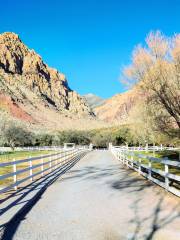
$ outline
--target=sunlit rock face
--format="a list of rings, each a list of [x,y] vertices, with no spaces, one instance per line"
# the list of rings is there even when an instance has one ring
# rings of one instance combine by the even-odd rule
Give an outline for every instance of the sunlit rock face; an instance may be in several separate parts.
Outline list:
[[[94,111],[98,118],[104,121],[111,123],[115,123],[119,124],[123,123],[128,123],[130,119],[129,118],[130,112],[138,105],[139,101],[142,101],[143,99],[142,93],[141,95],[136,88],[133,88],[133,89],[121,94],[117,94],[112,97],[108,99],[101,105],[94,108]]]
[[[31,101],[32,105],[45,104],[48,108],[53,108],[57,111],[62,112],[73,114],[80,116],[93,116],[93,114],[89,107],[81,96],[74,91],[69,88],[65,75],[59,72],[55,69],[51,68],[43,62],[42,58],[33,50],[31,50],[22,42],[17,34],[9,32],[0,34],[0,92],[7,95],[11,97],[16,105],[19,102],[26,104],[26,102]]]

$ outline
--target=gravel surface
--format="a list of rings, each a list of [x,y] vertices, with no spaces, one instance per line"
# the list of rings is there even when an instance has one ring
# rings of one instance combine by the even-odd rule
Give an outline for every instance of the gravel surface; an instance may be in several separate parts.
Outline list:
[[[35,205],[17,221],[11,224],[6,230],[3,239],[27,240],[46,240],[121,240],[125,239],[130,240],[152,239],[159,240],[176,240],[180,239],[180,219],[179,210],[180,200],[174,196],[144,179],[131,170],[127,169],[123,166],[107,151],[93,151],[80,160],[77,164],[50,186]]]

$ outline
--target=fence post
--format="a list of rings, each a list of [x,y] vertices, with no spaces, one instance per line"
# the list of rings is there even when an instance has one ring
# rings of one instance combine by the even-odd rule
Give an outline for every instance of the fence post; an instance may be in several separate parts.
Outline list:
[[[169,180],[168,176],[169,172],[169,168],[168,164],[165,163],[165,187],[168,192],[169,188]],[[165,161],[169,159],[167,158],[166,156]]]
[[[61,150],[60,155],[60,166],[64,165],[63,164],[64,158],[64,154],[63,150]]]
[[[138,170],[139,175],[141,175],[141,159],[139,159],[139,163]]]
[[[73,150],[70,150],[67,152],[66,163],[69,159],[70,157],[71,159],[72,151]]]
[[[70,161],[73,157],[73,151],[75,150],[72,150],[70,154],[70,159],[69,159]]]
[[[155,143],[153,143],[153,157],[155,157]]]
[[[50,162],[49,163],[50,173],[52,170],[52,156],[50,156],[49,159]]]
[[[55,156],[56,160],[55,161],[55,170],[57,167],[58,161],[57,156]]]
[[[150,159],[149,158],[148,169],[148,177],[151,181],[151,174],[152,170],[151,172],[152,164]]]
[[[65,150],[63,150],[62,160],[63,158],[61,165],[63,165],[65,161],[66,155]]]
[[[32,183],[33,179],[32,174],[33,176],[32,169],[32,163],[31,156],[28,158],[30,158],[29,161],[29,175],[31,176],[30,180]]]
[[[52,171],[56,169],[55,168],[54,155],[53,157],[52,155],[51,160]]]
[[[125,152],[123,152],[123,157],[122,162],[124,165],[125,159]]]
[[[128,158],[127,156],[126,163],[127,169],[129,167],[128,164]]]
[[[41,165],[42,163],[41,168],[41,172],[42,170],[41,175],[43,178],[44,174],[44,160],[41,154]]]
[[[62,151],[60,151],[58,155],[59,161],[59,167],[63,164],[61,163],[62,161]]]
[[[67,163],[68,161],[68,160],[71,156],[71,151],[70,149],[67,153],[66,160]]]
[[[13,167],[14,177],[13,175],[14,184],[18,183],[17,182],[17,174],[16,176],[17,169],[15,161],[15,159],[13,159],[14,165],[13,163]],[[17,186],[14,186],[14,190],[16,191],[17,190]]]
[[[134,168],[133,161],[134,161],[133,154],[134,153],[130,153],[132,154],[131,157],[131,167]]]
[[[53,157],[54,165],[54,170],[56,170],[57,166],[57,157],[55,156]]]
[[[66,163],[67,157],[67,151],[65,149],[65,152],[64,163]]]
[[[124,156],[124,152],[122,152],[121,159],[121,163],[123,163]]]

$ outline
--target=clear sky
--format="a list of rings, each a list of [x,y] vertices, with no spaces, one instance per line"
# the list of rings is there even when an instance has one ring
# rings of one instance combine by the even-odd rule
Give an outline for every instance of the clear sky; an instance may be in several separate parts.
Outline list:
[[[18,33],[23,41],[31,48],[41,55],[47,64],[66,74],[70,87],[82,94],[93,93],[103,97],[109,97],[119,92],[125,91],[119,81],[122,67],[129,63],[131,52],[136,44],[143,41],[149,31],[160,29],[167,35],[171,35],[180,31],[180,0],[80,0],[5,0],[7,1],[0,0],[0,32],[11,31]]]

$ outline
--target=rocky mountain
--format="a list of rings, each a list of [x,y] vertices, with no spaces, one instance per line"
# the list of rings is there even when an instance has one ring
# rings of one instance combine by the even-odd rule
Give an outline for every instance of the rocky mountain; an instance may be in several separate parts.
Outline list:
[[[26,123],[32,127],[34,126],[38,128],[41,127],[53,130],[67,129],[80,129],[95,128],[107,126],[114,124],[120,124],[128,121],[127,120],[130,112],[139,100],[139,95],[136,89],[133,89],[125,93],[118,94],[107,100],[101,98],[93,94],[87,94],[82,97],[70,88],[64,74],[48,66],[34,50],[30,50],[21,40],[17,34],[9,32],[0,34],[0,117],[8,114],[12,118]]]
[[[87,102],[88,104],[92,109],[103,104],[105,101],[106,100],[94,94],[90,93],[88,94],[87,94],[83,96]]]
[[[128,91],[124,93],[118,94],[106,100],[102,105],[95,108],[94,109],[95,114],[96,114],[99,119],[110,123],[116,124],[120,124],[127,123],[131,110],[136,106],[141,99],[142,96],[141,96],[136,88],[133,89]]]
[[[21,120],[35,124],[41,124],[58,129],[60,128],[65,124],[69,124],[71,128],[80,120],[87,119],[94,120],[94,114],[91,109],[83,98],[69,87],[65,75],[52,68],[50,68],[34,50],[30,50],[21,40],[17,34],[9,32],[0,34],[0,109],[7,112],[14,117]],[[81,127],[84,124],[80,123]]]

